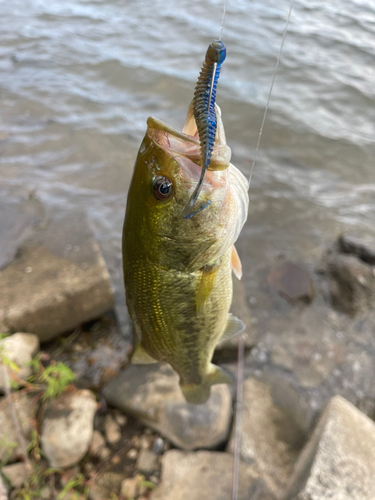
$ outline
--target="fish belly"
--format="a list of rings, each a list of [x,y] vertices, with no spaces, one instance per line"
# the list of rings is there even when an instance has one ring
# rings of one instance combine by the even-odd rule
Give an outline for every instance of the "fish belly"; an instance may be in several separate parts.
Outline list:
[[[168,362],[180,376],[182,386],[200,386],[208,375],[213,376],[211,360],[215,347],[225,329],[232,297],[231,258],[231,249],[220,260],[211,292],[198,313],[196,305],[196,296],[202,272],[186,273],[163,269],[143,261],[132,262],[125,269],[125,282],[128,308],[135,327],[138,342],[147,354],[156,360]]]

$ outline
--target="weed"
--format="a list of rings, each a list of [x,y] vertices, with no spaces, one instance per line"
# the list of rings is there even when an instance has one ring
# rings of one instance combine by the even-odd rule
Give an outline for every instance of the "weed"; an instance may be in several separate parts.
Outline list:
[[[39,379],[42,382],[48,384],[43,394],[42,399],[45,400],[49,398],[55,398],[61,394],[65,390],[69,384],[75,380],[75,375],[65,364],[61,362],[57,362],[56,364],[52,364],[49,366],[40,374]]]

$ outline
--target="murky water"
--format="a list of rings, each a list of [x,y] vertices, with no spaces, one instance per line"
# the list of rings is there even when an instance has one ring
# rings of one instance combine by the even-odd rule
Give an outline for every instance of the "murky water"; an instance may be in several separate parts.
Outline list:
[[[143,136],[147,117],[152,114],[178,128],[182,127],[195,83],[208,43],[219,34],[223,1],[119,0],[3,0],[0,4],[0,191],[3,199],[26,196],[31,192],[52,210],[83,208],[87,211],[114,276],[120,276],[120,238],[127,190],[136,153]],[[251,268],[265,257],[281,254],[306,261],[320,254],[322,246],[345,228],[375,232],[375,3],[371,0],[296,0],[263,136],[250,196],[250,216],[239,244],[240,253],[245,261],[245,276],[251,277]],[[233,163],[245,172],[249,170],[289,6],[289,0],[229,0],[223,39],[227,46],[227,57],[217,92],[228,140],[233,152]]]

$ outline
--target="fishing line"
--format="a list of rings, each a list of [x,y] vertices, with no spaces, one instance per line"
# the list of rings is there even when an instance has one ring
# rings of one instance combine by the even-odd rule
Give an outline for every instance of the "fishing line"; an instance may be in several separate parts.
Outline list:
[[[238,357],[237,368],[236,391],[235,420],[234,443],[233,471],[232,476],[232,481],[231,500],[238,500],[239,481],[240,469],[241,441],[243,398],[244,364],[244,352],[245,348],[243,335],[241,333],[238,343]],[[269,106],[274,84],[278,69],[285,40],[294,3],[294,0],[291,0],[291,2],[285,27],[283,33],[274,73],[273,74],[267,101],[258,137],[256,148],[250,171],[248,190],[250,188],[250,184],[253,171],[256,162],[263,130]],[[222,34],[222,30],[226,8],[227,0],[225,0],[223,19],[220,34]]]
[[[220,28],[220,32],[219,39],[221,42],[223,30],[225,19],[227,8],[227,0],[224,0],[224,6],[223,11],[222,20]]]
[[[250,172],[248,183],[249,183],[248,189],[250,188],[250,184],[254,168],[257,158],[262,134],[270,102],[274,84],[278,69],[285,40],[288,28],[293,7],[294,3],[294,0],[292,0],[290,6],[286,24],[284,29],[281,43],[280,48],[277,59],[275,70],[273,75],[269,92],[266,106],[264,112],[263,118],[258,136],[256,148],[253,160],[251,167]]]

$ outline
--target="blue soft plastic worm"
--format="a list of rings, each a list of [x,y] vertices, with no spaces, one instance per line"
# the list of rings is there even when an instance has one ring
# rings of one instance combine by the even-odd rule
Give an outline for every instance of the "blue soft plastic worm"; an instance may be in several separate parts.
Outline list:
[[[193,107],[194,117],[197,125],[202,155],[202,169],[206,170],[209,165],[216,135],[217,122],[215,109],[216,93],[217,84],[220,74],[221,65],[225,59],[226,55],[226,49],[224,45],[221,41],[214,41],[209,45],[206,55],[197,83],[195,90],[193,102]]]
[[[196,85],[193,102],[193,110],[195,121],[197,126],[201,149],[202,163],[202,170],[200,178],[195,190],[184,210],[182,214],[186,219],[191,217],[208,206],[211,202],[207,202],[193,211],[191,210],[195,204],[199,195],[205,174],[209,166],[216,135],[217,121],[215,109],[216,93],[217,83],[219,78],[221,66],[226,56],[226,48],[222,41],[214,41],[209,45],[203,65]]]

